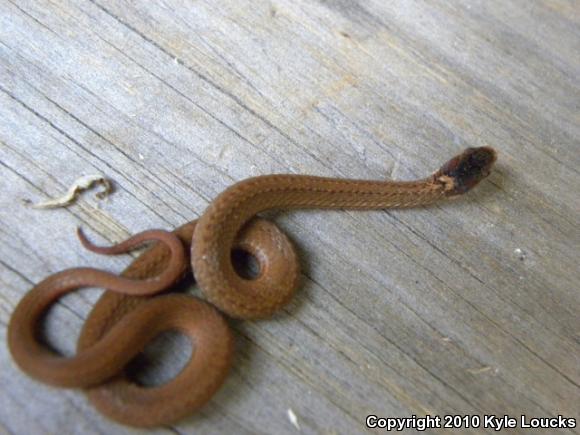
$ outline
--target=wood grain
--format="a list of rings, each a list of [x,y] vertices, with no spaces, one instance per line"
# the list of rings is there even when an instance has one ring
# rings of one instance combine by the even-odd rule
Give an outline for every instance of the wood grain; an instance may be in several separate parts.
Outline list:
[[[159,2],[84,0],[0,1],[0,422],[1,433],[138,433],[101,418],[79,392],[53,389],[33,382],[16,369],[5,347],[6,324],[16,303],[32,285],[48,275],[68,267],[90,265],[120,271],[129,260],[97,257],[82,250],[73,233],[79,224],[110,242],[151,227],[171,229],[200,215],[211,200],[231,183],[256,174],[299,173],[344,177],[409,179],[427,174],[464,147],[490,145],[500,151],[498,170],[476,191],[457,202],[418,210],[375,212],[282,212],[271,215],[298,245],[304,266],[303,287],[286,311],[266,322],[233,322],[238,350],[234,369],[223,389],[201,413],[157,433],[297,433],[287,413],[291,409],[303,434],[363,433],[366,415],[479,414],[580,417],[580,295],[579,290],[580,206],[580,6],[576,0],[551,0],[382,2],[377,0],[251,1],[166,0]],[[47,318],[46,333],[59,349],[73,353],[78,330],[100,291],[87,290],[63,299]],[[39,201],[63,193],[77,177],[100,172],[115,182],[117,191],[104,203],[86,192],[74,206],[52,211],[31,209],[23,200]],[[178,335],[159,341],[148,354],[151,361],[143,379],[154,382],[175,372],[191,350]],[[465,432],[494,432],[480,427]],[[579,433],[577,427],[557,433]]]

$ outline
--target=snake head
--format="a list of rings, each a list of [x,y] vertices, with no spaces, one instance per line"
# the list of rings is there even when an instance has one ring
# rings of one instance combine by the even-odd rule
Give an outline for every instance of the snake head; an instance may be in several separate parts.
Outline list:
[[[479,147],[477,148],[468,148],[460,154],[450,160],[441,167],[434,175],[435,181],[443,184],[446,192],[446,196],[454,196],[462,194],[470,190],[490,174],[493,165],[497,158],[497,153],[492,147]]]

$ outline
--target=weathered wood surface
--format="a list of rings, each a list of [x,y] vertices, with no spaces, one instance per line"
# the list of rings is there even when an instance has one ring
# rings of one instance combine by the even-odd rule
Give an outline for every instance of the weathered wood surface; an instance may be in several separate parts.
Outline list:
[[[482,414],[580,417],[579,171],[580,163],[580,3],[570,0],[461,2],[303,1],[179,1],[147,2],[90,0],[0,1],[0,358],[0,432],[14,433],[138,433],[104,419],[89,406],[81,392],[53,389],[30,380],[14,366],[5,346],[6,326],[15,304],[34,283],[63,268],[89,264],[119,271],[128,261],[88,255],[75,239],[74,228],[80,224],[110,243],[150,227],[173,228],[200,215],[210,200],[234,181],[258,174],[290,172],[359,178],[412,178],[425,175],[465,146],[493,145],[500,151],[499,165],[491,178],[465,199],[420,210],[375,212],[280,212],[274,217],[300,248],[304,265],[303,286],[290,306],[268,322],[232,322],[238,347],[234,369],[222,390],[201,413],[158,433],[297,433],[287,414],[291,408],[303,433],[363,433],[365,415]],[[47,319],[48,337],[72,354],[78,329],[100,292],[89,290],[65,298]],[[98,172],[114,180],[118,191],[102,204],[89,193],[68,209],[38,211],[23,203],[61,194],[78,176]],[[154,374],[163,375],[187,356],[187,345],[175,338]]]

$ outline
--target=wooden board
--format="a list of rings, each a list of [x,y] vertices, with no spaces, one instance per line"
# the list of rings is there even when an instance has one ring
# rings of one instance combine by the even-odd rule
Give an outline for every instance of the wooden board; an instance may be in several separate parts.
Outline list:
[[[492,145],[500,152],[497,170],[475,192],[458,201],[417,210],[362,212],[279,212],[273,217],[299,247],[304,268],[302,288],[287,309],[269,321],[233,323],[237,348],[234,368],[222,390],[200,413],[157,433],[287,433],[348,434],[364,432],[366,415],[393,416],[464,414],[580,418],[580,272],[578,266],[580,227],[580,4],[573,0],[447,2],[438,0],[399,3],[375,0],[295,1],[181,1],[148,2],[89,0],[0,1],[0,433],[138,433],[100,417],[79,391],[52,389],[29,379],[16,368],[5,346],[6,324],[18,300],[39,280],[62,269],[86,264],[118,271],[129,263],[127,259],[98,257],[83,250],[74,235],[75,226],[81,225],[102,242],[114,242],[151,227],[170,229],[201,215],[210,200],[233,182],[262,173],[298,173],[357,178],[408,179],[424,176],[466,146]],[[46,333],[59,349],[72,354],[80,326],[100,292],[88,290],[64,298],[47,318]],[[80,176],[99,172],[114,181],[117,191],[104,203],[88,193],[67,209],[37,210],[25,204],[61,194]],[[168,376],[187,358],[188,346],[179,336],[162,341],[150,354],[163,355],[147,376]],[[465,432],[495,432],[482,426]],[[557,433],[579,433],[578,427]]]

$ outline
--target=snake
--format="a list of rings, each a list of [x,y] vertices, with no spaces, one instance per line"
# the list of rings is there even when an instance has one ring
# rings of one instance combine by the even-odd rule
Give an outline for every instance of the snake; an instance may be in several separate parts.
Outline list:
[[[292,242],[274,223],[257,215],[269,209],[356,209],[361,210],[418,207],[459,196],[469,191],[489,175],[498,156],[492,147],[468,148],[448,161],[430,176],[414,181],[344,179],[292,174],[271,174],[246,179],[232,185],[216,197],[198,219],[187,223],[173,231],[151,230],[137,234],[118,244],[107,247],[94,245],[80,229],[77,234],[84,247],[101,255],[119,255],[145,243],[153,243],[120,275],[88,267],[68,269],[51,275],[33,287],[18,303],[8,324],[7,343],[13,358],[22,371],[37,380],[54,386],[84,389],[91,403],[103,414],[120,423],[137,427],[150,427],[168,424],[181,420],[206,404],[222,386],[232,365],[234,346],[233,336],[222,313],[232,318],[257,319],[270,317],[290,301],[300,283],[300,262]],[[42,333],[42,321],[48,309],[65,294],[85,287],[97,287],[106,289],[82,326],[75,356],[63,356],[44,341]],[[132,378],[128,365],[156,336],[165,331],[177,331],[188,337],[193,345],[190,359],[176,376],[162,385],[146,386]],[[234,250],[245,252],[255,259],[259,269],[255,276],[242,276],[231,261]],[[205,299],[170,291],[187,276],[192,274]]]

